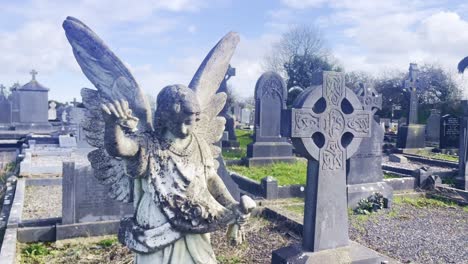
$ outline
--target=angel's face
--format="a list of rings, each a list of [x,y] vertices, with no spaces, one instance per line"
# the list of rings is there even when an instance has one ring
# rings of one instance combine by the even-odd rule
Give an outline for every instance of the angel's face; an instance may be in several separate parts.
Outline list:
[[[173,121],[173,125],[170,129],[172,134],[173,134],[177,137],[181,138],[185,138],[192,134],[197,121],[199,120],[200,110],[199,106],[195,98],[191,96],[187,96],[182,100],[174,105],[174,111],[175,113]]]
[[[176,135],[177,137],[184,138],[188,137],[189,135],[193,133],[195,125],[198,120],[198,117],[199,113],[193,112],[181,112],[177,121],[174,127],[173,128],[172,134]]]

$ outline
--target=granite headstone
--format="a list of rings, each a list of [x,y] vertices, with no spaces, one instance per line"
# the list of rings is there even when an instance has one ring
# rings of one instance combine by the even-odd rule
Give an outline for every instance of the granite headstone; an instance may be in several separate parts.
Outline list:
[[[265,72],[259,79],[256,84],[255,91],[255,125],[254,140],[247,148],[247,162],[249,166],[262,165],[277,162],[291,162],[295,161],[292,152],[292,146],[287,139],[281,136],[282,111],[286,109],[287,90],[284,81],[280,75],[274,72]]]
[[[367,198],[374,193],[379,193],[383,195],[386,202],[385,205],[390,206],[393,196],[393,188],[383,181],[382,160],[382,145],[384,137],[384,130],[373,117],[370,126],[371,136],[362,139],[361,143],[355,154],[349,160],[347,168],[347,183],[348,207],[355,208],[361,199]],[[373,87],[361,84],[358,93],[358,97],[361,102],[363,109],[370,112],[374,116],[375,112],[382,107],[382,99],[381,95],[377,93]]]
[[[440,143],[439,147],[442,149],[455,148],[459,148],[460,134],[460,118],[450,114],[448,114],[441,117],[440,122]]]
[[[75,167],[75,163],[66,161],[63,165],[62,196],[62,224],[67,224],[93,222],[101,221],[118,220],[125,216],[131,216],[133,213],[133,205],[130,203],[123,203],[112,199],[108,196],[109,192],[108,187],[100,183],[93,174],[93,169],[89,166]]]
[[[431,109],[430,115],[427,120],[426,131],[426,140],[432,142],[439,142],[440,136],[440,125],[441,113],[439,110],[435,109]]]

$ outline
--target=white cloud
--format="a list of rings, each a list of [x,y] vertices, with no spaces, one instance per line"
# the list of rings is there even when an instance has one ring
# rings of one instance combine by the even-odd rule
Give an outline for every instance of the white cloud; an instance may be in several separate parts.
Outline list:
[[[287,6],[291,8],[300,9],[314,7],[318,7],[326,3],[328,1],[326,0],[281,0],[282,3]]]

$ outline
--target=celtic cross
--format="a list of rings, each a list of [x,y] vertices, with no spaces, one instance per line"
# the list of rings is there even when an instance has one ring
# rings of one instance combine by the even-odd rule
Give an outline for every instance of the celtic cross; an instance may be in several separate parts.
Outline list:
[[[370,136],[370,125],[372,114],[370,110],[363,110],[362,105],[353,91],[345,86],[343,73],[326,71],[316,74],[314,79],[315,85],[307,89],[297,98],[291,111],[291,121],[287,130],[297,151],[308,159],[306,195],[304,216],[303,245],[303,250],[313,252],[345,246],[349,244],[348,229],[346,184],[346,160],[351,157],[358,148],[362,138]]]
[[[361,83],[359,92],[357,94],[360,101],[363,106],[364,111],[365,110],[371,110],[374,114],[378,110],[382,108],[382,98],[377,92],[374,88],[373,86],[368,86],[367,84]]]
[[[407,122],[407,124],[417,124],[418,122],[418,100],[417,89],[420,88],[421,84],[419,81],[419,70],[417,64],[413,63],[410,63],[409,74],[409,76],[407,80],[405,80],[404,85],[405,87],[408,91],[410,95],[409,110]]]

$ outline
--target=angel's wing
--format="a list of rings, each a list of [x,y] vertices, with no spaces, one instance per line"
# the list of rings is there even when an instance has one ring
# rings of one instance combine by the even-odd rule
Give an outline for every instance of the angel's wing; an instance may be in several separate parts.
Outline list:
[[[105,126],[100,104],[120,99],[124,99],[128,101],[134,115],[139,118],[138,131],[143,132],[153,130],[152,124],[151,109],[142,91],[127,68],[91,29],[74,17],[67,17],[63,24],[67,38],[71,45],[76,59],[86,77],[93,83],[97,90],[83,88],[81,93],[86,110],[85,119],[82,124],[89,144],[98,148],[87,155],[97,178],[103,183],[111,186],[109,194],[114,199],[128,202],[132,201],[132,191],[133,181],[127,173],[124,161],[109,155],[106,151],[104,145],[104,134]]]
[[[225,105],[227,97],[225,93],[216,93],[221,83],[225,76],[231,58],[239,41],[238,33],[230,32],[222,38],[208,54],[198,69],[188,87],[195,91],[202,110],[199,121],[195,130],[197,134],[206,141],[209,145],[214,158],[218,157],[221,151],[219,147],[213,144],[217,142],[221,139],[224,130],[225,120],[223,117],[219,117],[218,115]]]

